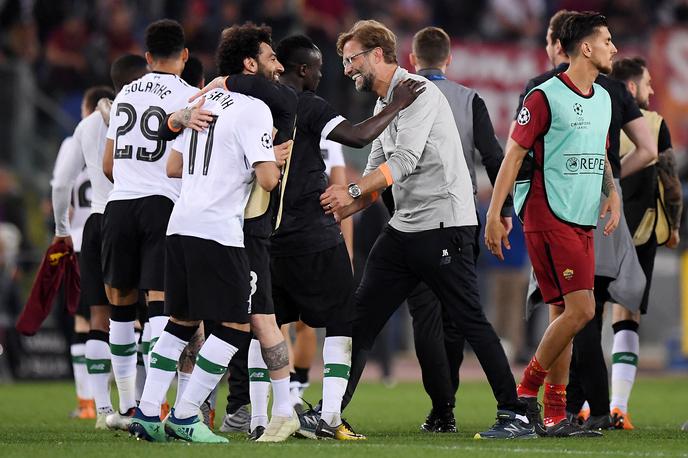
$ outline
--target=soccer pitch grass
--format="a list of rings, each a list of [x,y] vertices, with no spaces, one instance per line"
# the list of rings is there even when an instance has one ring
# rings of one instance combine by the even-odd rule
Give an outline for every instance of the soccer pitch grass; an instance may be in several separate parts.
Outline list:
[[[486,429],[494,422],[495,404],[487,382],[468,382],[461,385],[457,402],[456,416],[459,433],[438,435],[419,432],[418,427],[429,409],[429,402],[419,383],[404,383],[390,389],[378,384],[362,384],[346,415],[355,429],[367,435],[369,440],[362,442],[315,441],[291,438],[283,444],[259,444],[247,442],[244,435],[230,434],[231,443],[223,445],[189,444],[181,442],[154,444],[136,441],[123,432],[94,431],[92,421],[70,420],[66,416],[74,406],[74,387],[67,382],[0,385],[0,457],[77,457],[81,458],[130,457],[203,457],[253,456],[263,458],[289,456],[308,458],[325,457],[446,457],[557,456],[642,457],[688,457],[688,433],[679,429],[688,418],[688,377],[659,378],[641,378],[635,386],[631,403],[632,420],[637,429],[633,431],[607,431],[603,438],[567,439],[543,439],[508,441],[479,441],[472,439],[475,432]],[[307,399],[316,400],[319,396],[320,384],[315,384],[307,391]],[[216,424],[221,422],[225,403],[219,402]],[[222,385],[221,397],[226,394],[226,384]]]

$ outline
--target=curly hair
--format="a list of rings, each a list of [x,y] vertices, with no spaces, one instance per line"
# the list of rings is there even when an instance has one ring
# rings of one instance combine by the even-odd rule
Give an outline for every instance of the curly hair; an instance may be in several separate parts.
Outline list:
[[[162,58],[167,58],[179,53],[185,48],[185,41],[184,32],[182,26],[176,21],[168,19],[162,19],[152,23],[146,28],[145,35],[145,40],[147,51],[155,57]]]
[[[271,27],[264,25],[258,26],[253,23],[249,22],[242,25],[237,25],[224,29],[221,35],[216,54],[217,69],[220,75],[229,75],[241,73],[245,67],[243,62],[245,58],[252,58],[257,59],[260,49],[260,44],[265,43],[272,46]]]

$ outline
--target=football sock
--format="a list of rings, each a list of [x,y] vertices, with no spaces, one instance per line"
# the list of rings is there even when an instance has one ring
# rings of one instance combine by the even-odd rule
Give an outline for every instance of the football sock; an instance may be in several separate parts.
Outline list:
[[[637,372],[637,368],[639,351],[639,337],[638,330],[639,324],[632,320],[625,320],[613,324],[614,335],[612,353],[611,399],[610,410],[617,408],[626,414],[628,407],[628,403]]]
[[[150,350],[152,353],[155,344],[164,330],[169,318],[164,312],[164,301],[150,301],[148,304],[148,317],[151,329],[150,340]]]
[[[544,422],[545,426],[553,426],[566,418],[566,385],[550,384],[545,384],[544,396],[543,400],[544,406]]]
[[[268,423],[268,413],[267,415],[270,387],[270,379],[266,364],[263,359],[259,341],[256,339],[252,339],[249,346],[248,355],[249,391],[251,403],[251,419],[250,430],[252,431],[258,426],[266,427]]]
[[[540,388],[543,384],[548,371],[543,369],[534,355],[525,370],[522,379],[517,388],[518,397],[524,396],[525,397],[537,397]]]
[[[183,326],[173,322],[169,321],[159,339],[153,352],[150,353],[150,366],[142,398],[139,407],[143,414],[149,416],[159,416],[161,405],[166,398],[167,393],[176,373],[178,360],[182,352],[198,327]]]
[[[86,342],[88,337],[88,333],[76,333],[74,337],[74,342],[70,348],[75,384],[76,394],[79,399],[87,400],[92,398],[86,363],[86,359],[85,355],[86,349]]]
[[[174,405],[177,405],[180,401],[183,393],[192,374],[183,372],[177,370],[177,388],[176,397]]]
[[[123,414],[136,405],[135,396],[136,374],[136,341],[134,325],[137,309],[137,305],[129,305],[125,306],[112,306],[109,338],[112,367],[119,394],[119,411]]]
[[[148,321],[143,324],[143,328],[141,337],[141,341],[142,355],[145,370],[148,371],[149,365],[150,341],[150,337],[151,331],[150,324]]]
[[[351,337],[337,336],[329,336],[325,338],[323,349],[324,370],[323,375],[323,401],[321,418],[330,426],[338,426],[341,422],[341,409],[342,399],[346,389],[350,373],[351,363],[351,359],[352,341]]]
[[[250,333],[222,326],[218,326],[200,349],[195,366],[190,379],[179,403],[175,407],[175,417],[179,419],[189,418],[197,414],[199,408],[219,382],[226,371],[232,356],[241,348],[245,348],[250,340]]]
[[[290,387],[289,385],[290,381],[289,376],[279,379],[270,379],[273,395],[272,416],[292,417],[293,407],[290,400]]]
[[[95,401],[96,407],[98,413],[109,413],[113,411],[110,397],[109,380],[111,369],[111,357],[108,342],[108,333],[96,330],[91,330],[86,345],[86,363],[92,393]]]
[[[291,373],[291,381],[296,381],[302,384],[308,383],[309,377],[309,367],[305,368],[298,367],[294,367],[294,372]]]

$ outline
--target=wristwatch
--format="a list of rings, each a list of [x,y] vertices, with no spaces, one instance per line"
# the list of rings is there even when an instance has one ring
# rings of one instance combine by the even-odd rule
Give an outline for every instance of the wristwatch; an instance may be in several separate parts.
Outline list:
[[[360,187],[355,183],[351,183],[348,187],[348,194],[354,199],[358,199],[361,195],[362,193]]]

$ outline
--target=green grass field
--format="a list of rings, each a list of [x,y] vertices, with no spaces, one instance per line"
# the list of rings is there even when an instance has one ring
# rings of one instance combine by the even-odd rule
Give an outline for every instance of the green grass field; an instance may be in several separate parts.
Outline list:
[[[0,457],[69,457],[92,458],[144,456],[149,457],[202,457],[253,456],[260,457],[297,456],[305,458],[350,456],[363,457],[420,457],[465,456],[476,457],[519,456],[688,457],[688,433],[679,429],[688,418],[688,378],[640,379],[635,387],[632,400],[632,418],[637,429],[633,431],[608,431],[601,439],[544,439],[513,441],[477,441],[472,439],[475,432],[484,429],[493,423],[495,405],[487,383],[469,382],[462,385],[457,403],[456,416],[460,433],[455,434],[433,435],[419,432],[418,427],[430,406],[420,384],[405,383],[389,389],[377,384],[363,384],[346,415],[356,430],[367,434],[368,440],[364,442],[315,441],[292,439],[282,444],[258,444],[247,442],[242,435],[228,435],[233,440],[227,445],[211,445],[179,443],[157,444],[138,442],[123,433],[94,431],[92,422],[66,419],[74,404],[73,386],[68,383],[37,383],[0,386]],[[310,399],[317,400],[320,387],[315,385],[306,393]],[[217,422],[221,421],[224,405],[223,401],[218,407]]]

